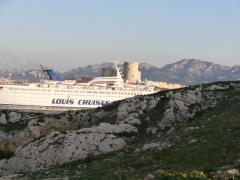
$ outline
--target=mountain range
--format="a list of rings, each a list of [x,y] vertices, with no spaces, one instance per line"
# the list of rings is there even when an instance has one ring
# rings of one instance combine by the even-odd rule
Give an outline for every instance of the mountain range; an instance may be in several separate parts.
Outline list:
[[[232,67],[213,63],[197,59],[183,59],[174,63],[165,65],[164,67],[160,68],[147,63],[139,63],[139,71],[141,71],[142,79],[148,78],[146,79],[153,81],[158,81],[171,83],[175,83],[185,85],[190,85],[218,81],[225,81],[240,80],[240,65],[236,65]],[[80,79],[84,76],[101,76],[102,68],[112,68],[114,64],[105,62],[104,63],[92,65],[89,65],[85,67],[80,67],[64,72],[63,71],[59,72],[63,78],[67,79],[72,78]],[[41,70],[27,70],[29,71],[15,69],[13,70],[0,70],[0,77],[9,77],[9,73],[11,73],[11,79],[21,79],[38,80],[43,74]],[[123,67],[123,64],[119,64],[119,67]]]

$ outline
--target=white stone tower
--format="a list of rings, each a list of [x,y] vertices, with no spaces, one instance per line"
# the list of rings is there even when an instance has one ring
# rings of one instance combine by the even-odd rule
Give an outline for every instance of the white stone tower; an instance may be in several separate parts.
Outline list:
[[[138,71],[138,62],[131,62],[125,61],[124,64],[124,78],[125,82],[130,83],[134,83],[141,79],[141,73],[142,72]]]

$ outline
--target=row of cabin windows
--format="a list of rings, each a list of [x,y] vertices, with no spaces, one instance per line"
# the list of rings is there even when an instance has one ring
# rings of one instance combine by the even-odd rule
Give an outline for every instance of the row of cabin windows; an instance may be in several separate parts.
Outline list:
[[[18,97],[22,98],[33,99],[31,98],[36,99],[41,98],[39,99],[50,98],[48,97],[40,97],[34,96],[36,97],[26,96],[8,96],[11,98],[20,98]],[[105,96],[108,97],[121,97],[119,96]],[[90,96],[88,95],[83,95],[86,96]],[[17,102],[19,99],[16,99]],[[97,97],[97,96],[96,95],[96,97]],[[14,99],[14,101],[15,101],[15,100]]]
[[[75,91],[71,90],[54,90],[54,92],[62,92],[77,93],[86,93],[101,94],[120,94],[125,95],[123,94],[128,95],[143,95],[143,93],[122,92],[110,92],[94,91],[81,91],[73,90]],[[36,89],[20,88],[7,88],[10,90],[14,90],[29,91],[38,91],[51,92],[51,89]]]
[[[49,93],[27,93],[19,92],[16,94],[20,94],[18,93],[23,94],[37,94],[50,95]],[[117,94],[119,95],[116,94],[114,95],[106,95],[106,97],[115,97],[120,96],[118,97],[124,96],[124,94],[120,95],[122,94]],[[78,94],[73,95],[71,96],[99,96],[97,95],[87,95],[89,94],[84,95],[80,94],[82,95]],[[125,94],[128,95],[136,95],[136,93],[128,93],[130,94]],[[56,95],[65,95],[63,94],[53,94]],[[17,92],[13,92],[11,93],[15,93]],[[68,94],[66,95],[70,95],[72,94]]]
[[[8,88],[8,90],[15,90],[28,91],[38,91],[51,92],[51,89],[36,89],[22,88]]]
[[[12,92],[10,93],[23,94],[39,94],[46,95],[50,95],[50,93],[36,93],[22,92]],[[8,93],[8,92],[7,91],[7,93]]]
[[[18,100],[14,99],[11,101],[19,102],[20,101],[24,101],[29,102],[29,99],[19,99],[21,100],[17,99]],[[41,97],[41,100],[38,100],[34,99],[30,101],[32,102],[47,102],[45,101],[47,100],[43,101]]]
[[[34,98],[34,99],[38,98],[42,99],[43,98],[49,98],[47,97],[35,97],[23,96],[9,96],[12,97],[20,97],[29,99],[30,98]]]
[[[137,93],[124,93],[126,94],[122,93],[114,93],[116,94],[111,94],[109,95],[107,94],[104,96],[109,97],[115,97],[119,96],[120,97],[126,95],[140,95]],[[20,92],[13,92],[11,93],[24,94],[38,94],[51,95],[48,93],[37,93],[33,92],[35,93]],[[87,94],[86,95],[82,94],[80,94],[82,95],[78,94],[75,94],[75,96],[91,96]],[[56,95],[65,95],[63,94],[53,94]],[[97,95],[90,95],[93,96],[99,96]],[[73,95],[71,94],[66,94],[69,95]]]

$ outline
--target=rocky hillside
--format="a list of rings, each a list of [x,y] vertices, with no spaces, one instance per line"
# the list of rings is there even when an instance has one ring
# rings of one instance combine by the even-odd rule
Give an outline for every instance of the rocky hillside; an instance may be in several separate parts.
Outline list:
[[[163,91],[147,96],[140,96],[115,102],[101,108],[48,114],[13,110],[0,110],[0,151],[2,158],[0,162],[0,175],[8,178],[27,179],[141,179],[158,179],[159,173],[173,171],[190,172],[194,170],[203,171],[209,176],[218,170],[225,171],[231,168],[239,168],[240,132],[239,112],[240,98],[240,82],[235,81],[231,82],[220,82],[198,85],[170,91]]]
[[[194,59],[184,59],[173,64],[169,64],[161,68],[157,76],[159,81],[165,80],[167,82],[173,82],[181,84],[197,84],[216,81],[220,81],[239,80],[240,78],[240,66],[238,65],[232,66],[234,67],[224,66],[205,61]]]
[[[156,67],[146,63],[139,63],[139,69],[142,74],[142,79],[146,78],[153,81],[158,81],[171,83],[175,83],[185,85],[190,85],[203,83],[217,81],[223,81],[240,80],[240,66],[236,65],[232,67],[224,66],[210,62],[200,60],[196,59],[183,59],[183,60],[167,65],[161,68]],[[61,76],[67,79],[73,78],[80,79],[84,76],[101,76],[101,72],[102,68],[112,68],[114,64],[110,63],[101,63],[103,64],[90,65],[73,69],[67,72],[59,72]],[[0,70],[0,77],[9,77],[10,72],[12,79],[21,79],[38,80],[42,78],[42,70],[31,70],[27,71],[21,70]],[[119,63],[119,67],[123,67],[123,65]],[[46,74],[44,78],[47,78]]]

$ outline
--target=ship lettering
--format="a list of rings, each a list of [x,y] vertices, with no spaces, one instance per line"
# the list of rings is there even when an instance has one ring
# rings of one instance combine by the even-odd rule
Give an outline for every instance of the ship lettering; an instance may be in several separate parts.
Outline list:
[[[86,106],[96,105],[100,106],[102,105],[111,103],[111,101],[99,100],[80,100],[82,99],[78,100],[78,105],[88,105]],[[52,104],[74,104],[74,99],[62,99],[58,98],[60,99],[52,99]]]
[[[98,105],[98,106],[111,103],[111,101],[97,100],[78,100],[78,105],[90,105],[88,106],[94,105]]]
[[[88,100],[83,100],[83,104],[81,105],[87,105],[88,104]]]
[[[96,105],[100,105],[101,103],[102,102],[98,100],[95,102]]]
[[[74,104],[74,100],[72,99],[52,99],[52,104]]]

